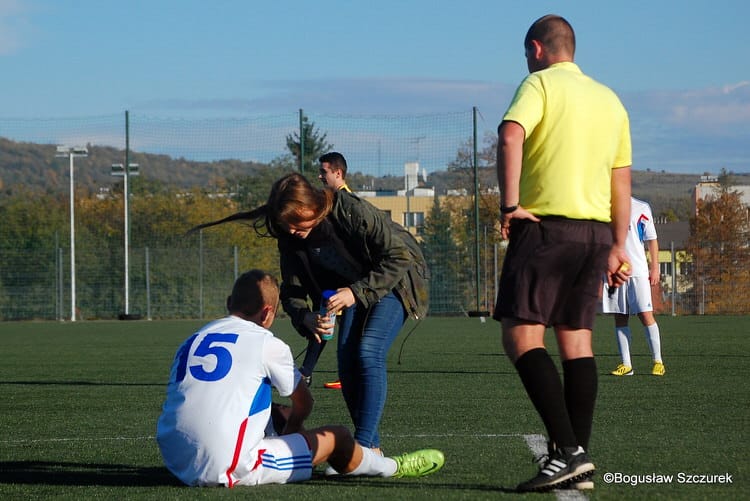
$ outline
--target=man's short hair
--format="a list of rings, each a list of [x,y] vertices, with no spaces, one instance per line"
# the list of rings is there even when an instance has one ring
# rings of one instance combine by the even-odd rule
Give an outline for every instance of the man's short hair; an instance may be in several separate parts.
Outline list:
[[[235,282],[230,296],[228,302],[229,313],[240,312],[247,316],[252,316],[260,312],[265,305],[271,305],[277,308],[279,301],[279,287],[278,282],[275,277],[264,271],[257,269],[253,269],[242,274]]]
[[[318,160],[320,164],[327,163],[332,166],[333,169],[342,171],[342,178],[345,178],[347,171],[347,165],[346,161],[344,157],[341,153],[337,152],[330,152],[320,156]]]
[[[524,42],[524,48],[530,49],[532,40],[538,41],[552,54],[567,53],[572,57],[574,56],[576,43],[574,30],[568,21],[562,17],[557,15],[547,15],[538,19],[532,24],[527,33]]]

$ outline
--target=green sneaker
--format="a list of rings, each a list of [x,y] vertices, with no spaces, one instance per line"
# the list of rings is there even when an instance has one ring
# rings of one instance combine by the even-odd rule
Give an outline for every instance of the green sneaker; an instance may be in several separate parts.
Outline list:
[[[413,452],[393,457],[397,464],[397,470],[393,476],[399,478],[405,477],[414,478],[425,476],[433,473],[437,471],[444,465],[445,459],[442,451],[431,449],[424,449]]]

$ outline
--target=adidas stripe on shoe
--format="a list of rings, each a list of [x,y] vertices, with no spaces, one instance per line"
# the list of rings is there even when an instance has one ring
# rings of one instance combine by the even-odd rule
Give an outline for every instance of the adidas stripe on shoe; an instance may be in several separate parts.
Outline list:
[[[540,469],[539,473],[533,478],[518,485],[516,491],[521,492],[542,492],[558,488],[564,488],[576,482],[589,481],[596,467],[590,462],[586,453],[582,447],[575,448],[563,448],[555,450],[547,459]]]

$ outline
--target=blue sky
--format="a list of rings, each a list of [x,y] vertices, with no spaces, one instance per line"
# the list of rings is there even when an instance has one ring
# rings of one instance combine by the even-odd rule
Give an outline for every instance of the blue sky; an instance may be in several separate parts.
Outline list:
[[[170,116],[215,117],[305,111],[356,114],[395,114],[448,113],[479,108],[486,128],[494,129],[526,69],[521,42],[531,21],[550,11],[565,16],[576,29],[578,45],[576,61],[585,72],[616,90],[631,114],[634,142],[634,168],[686,172],[716,171],[723,166],[736,172],[750,172],[750,52],[750,2],[725,0],[573,1],[466,0],[450,2],[395,0],[361,1],[145,0],[0,0],[0,66],[2,73],[0,117],[25,119],[97,116],[124,112]]]

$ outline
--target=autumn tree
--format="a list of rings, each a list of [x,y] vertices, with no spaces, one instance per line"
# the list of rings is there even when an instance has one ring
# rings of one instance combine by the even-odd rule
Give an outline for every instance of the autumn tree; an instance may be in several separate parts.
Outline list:
[[[693,263],[691,277],[694,290],[705,290],[705,313],[747,313],[750,309],[750,299],[746,292],[750,286],[750,268],[748,264],[750,257],[750,223],[748,217],[748,208],[742,201],[740,193],[725,185],[717,193],[697,202],[696,215],[690,220],[690,235],[687,248]]]

